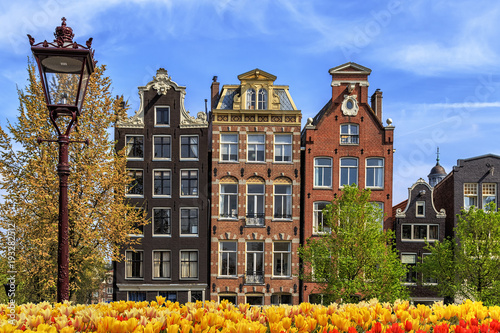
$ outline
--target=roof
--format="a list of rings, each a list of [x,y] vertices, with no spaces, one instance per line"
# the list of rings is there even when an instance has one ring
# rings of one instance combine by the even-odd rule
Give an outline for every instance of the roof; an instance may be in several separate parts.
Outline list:
[[[330,69],[329,72],[331,74],[354,74],[352,73],[361,74],[365,74],[369,75],[371,73],[371,69],[368,68],[353,62],[349,62]]]
[[[437,162],[436,164],[431,170],[428,176],[435,175],[445,175],[447,174],[444,168]]]
[[[392,217],[394,218],[396,214],[396,212],[398,208],[402,210],[402,211],[407,207],[408,199],[407,199],[392,207]]]

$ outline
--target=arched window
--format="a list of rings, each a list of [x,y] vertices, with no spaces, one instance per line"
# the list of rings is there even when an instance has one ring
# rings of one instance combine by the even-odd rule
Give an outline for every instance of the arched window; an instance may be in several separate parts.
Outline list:
[[[256,94],[254,89],[248,89],[246,93],[246,101],[247,109],[253,110],[255,109],[256,99]]]
[[[267,109],[267,90],[263,89],[259,89],[258,94],[258,109],[263,110]]]

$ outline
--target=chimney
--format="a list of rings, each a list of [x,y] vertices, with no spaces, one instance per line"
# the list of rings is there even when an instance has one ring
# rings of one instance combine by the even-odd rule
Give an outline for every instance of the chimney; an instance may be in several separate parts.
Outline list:
[[[380,89],[376,89],[375,93],[371,96],[371,106],[376,115],[378,119],[382,122],[382,92]]]
[[[219,88],[220,84],[221,83],[217,82],[217,78],[219,77],[215,76],[213,77],[213,81],[211,85],[211,110],[216,108],[219,98]]]

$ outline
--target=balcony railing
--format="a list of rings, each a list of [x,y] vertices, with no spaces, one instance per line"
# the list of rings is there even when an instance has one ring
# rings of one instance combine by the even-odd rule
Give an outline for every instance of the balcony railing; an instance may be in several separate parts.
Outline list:
[[[263,284],[264,282],[264,272],[262,271],[247,271],[246,274],[245,279],[245,283],[248,284]]]
[[[233,213],[220,213],[220,218],[231,219],[237,219],[238,217],[237,213],[235,212],[231,212]]]
[[[291,214],[283,213],[275,213],[274,216],[275,219],[286,219],[290,220],[292,219],[292,215]]]
[[[246,225],[249,226],[264,226],[265,218],[265,214],[263,213],[252,213],[246,215]]]

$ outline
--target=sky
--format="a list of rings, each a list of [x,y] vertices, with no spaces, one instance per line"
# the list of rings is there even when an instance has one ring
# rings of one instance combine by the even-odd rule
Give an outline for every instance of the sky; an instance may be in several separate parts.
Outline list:
[[[186,107],[192,115],[205,110],[205,99],[210,99],[210,85],[215,75],[222,84],[238,84],[238,75],[257,67],[278,77],[275,84],[289,85],[291,95],[298,109],[302,111],[304,125],[308,117],[313,117],[331,97],[331,78],[328,69],[352,61],[371,69],[369,96],[378,88],[383,92],[383,119],[391,118],[395,128],[393,205],[407,198],[408,188],[420,178],[425,179],[436,162],[436,148],[440,149],[440,163],[448,173],[458,160],[491,153],[500,155],[500,37],[500,2],[488,0],[389,0],[385,1],[289,0],[92,0],[80,1],[58,0],[24,0],[20,1],[1,1],[0,10],[0,126],[5,127],[8,121],[15,122],[18,110],[17,89],[27,86],[27,65],[30,47],[26,34],[32,35],[36,41],[52,40],[54,31],[64,16],[75,34],[74,40],[82,44],[92,36],[96,61],[107,66],[106,74],[113,80],[113,95],[123,95],[130,102],[132,113],[140,107],[137,87],[150,82],[158,68],[165,68],[175,83],[186,86]]]

